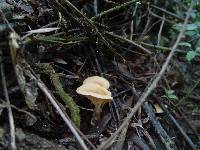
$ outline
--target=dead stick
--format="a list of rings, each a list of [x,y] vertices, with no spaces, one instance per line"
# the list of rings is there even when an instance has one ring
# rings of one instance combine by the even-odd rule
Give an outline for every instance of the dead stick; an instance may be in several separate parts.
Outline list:
[[[132,4],[133,3],[138,2],[138,0],[132,0],[130,1],[125,3],[118,6],[114,7],[99,14],[98,14],[90,19],[92,20],[92,21],[107,14],[111,13],[115,11],[128,6]]]
[[[164,129],[161,124],[156,117],[154,111],[153,113],[153,109],[152,106],[147,103],[149,102],[145,102],[142,106],[145,111],[150,119],[150,121],[152,125],[154,128],[154,129],[158,135],[160,139],[163,143],[164,144],[166,149],[169,150],[177,150],[177,147],[173,141]],[[139,95],[135,89],[133,91],[134,96],[138,99],[139,99]]]
[[[159,7],[155,5],[150,5],[151,7],[159,10],[174,17],[175,18],[179,19],[179,20],[183,21],[185,20],[181,17],[171,12]]]
[[[31,78],[35,80],[36,81],[38,86],[42,91],[48,98],[54,107],[58,112],[60,116],[61,116],[63,120],[67,125],[70,129],[72,133],[73,133],[77,140],[80,144],[83,150],[89,150],[83,140],[80,136],[76,130],[73,126],[71,121],[66,117],[64,113],[60,107],[57,103],[55,99],[51,93],[50,93],[48,89],[42,81],[38,79],[33,75],[29,72],[27,72]]]
[[[3,62],[1,62],[1,74],[3,87],[5,99],[7,104],[8,114],[9,121],[10,127],[10,134],[11,144],[11,148],[12,150],[16,150],[18,148],[16,148],[15,133],[15,128],[13,115],[12,110],[10,104],[10,100],[8,94],[7,86],[5,76],[3,64]]]
[[[169,118],[180,132],[185,139],[186,141],[193,150],[197,149],[196,148],[194,144],[190,138],[188,136],[180,125],[168,110],[161,102],[161,98],[160,100],[157,96],[153,95],[153,96],[157,102],[158,102],[161,107],[165,112]]]
[[[139,44],[131,40],[124,38],[123,37],[110,32],[106,32],[106,34],[107,34],[122,41],[126,42],[133,45],[137,47],[146,53],[146,54],[150,55],[153,53]]]
[[[171,138],[163,128],[161,124],[157,119],[154,112],[153,111],[152,105],[151,107],[146,101],[143,106],[143,107],[145,111],[148,115],[153,126],[155,131],[156,131],[163,144],[164,144],[166,149],[169,150],[177,150],[177,148],[175,144]]]

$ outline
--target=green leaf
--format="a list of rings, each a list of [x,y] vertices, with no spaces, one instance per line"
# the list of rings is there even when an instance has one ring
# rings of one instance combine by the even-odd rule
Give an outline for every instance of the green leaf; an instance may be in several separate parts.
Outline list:
[[[190,51],[188,52],[187,53],[186,58],[189,62],[192,61],[197,54],[195,51]]]
[[[175,100],[179,99],[178,98],[175,94],[175,91],[173,90],[166,90],[165,93],[166,94],[161,97],[164,97],[168,99]]]
[[[186,42],[181,42],[180,41],[179,46],[182,46],[191,47],[191,44]]]
[[[195,24],[187,24],[186,26],[186,30],[195,30],[199,27]]]
[[[197,34],[197,31],[193,30],[189,31],[187,31],[186,30],[185,35],[189,36],[193,36]]]
[[[179,98],[175,95],[168,95],[169,100],[170,99],[174,99],[177,100]]]
[[[197,41],[195,46],[196,48],[200,47],[200,37]]]
[[[199,57],[200,55],[200,47],[197,47],[195,50],[195,51]]]

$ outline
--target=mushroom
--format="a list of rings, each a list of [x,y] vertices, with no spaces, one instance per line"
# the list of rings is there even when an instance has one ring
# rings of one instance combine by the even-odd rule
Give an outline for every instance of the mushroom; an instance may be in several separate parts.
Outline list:
[[[95,83],[107,89],[111,86],[110,85],[109,81],[102,77],[97,76],[94,76],[86,78],[83,82],[83,84],[91,83]]]
[[[83,85],[78,88],[77,88],[76,92],[79,94],[86,96],[91,102],[91,103],[95,105],[95,107],[93,115],[91,122],[92,125],[95,125],[98,120],[100,119],[100,115],[103,107],[105,103],[111,102],[113,98],[112,99],[111,92],[109,91],[105,88],[96,83],[84,83]]]

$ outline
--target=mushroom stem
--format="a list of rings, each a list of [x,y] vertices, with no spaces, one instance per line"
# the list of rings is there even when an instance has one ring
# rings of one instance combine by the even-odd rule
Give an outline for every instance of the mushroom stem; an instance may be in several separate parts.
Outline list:
[[[92,119],[91,118],[91,123],[92,125],[96,125],[99,120],[101,115],[102,109],[103,104],[95,104],[95,106]]]
[[[102,111],[102,106],[103,105],[100,104],[96,105],[94,111],[95,119],[98,121],[100,119],[100,115]]]

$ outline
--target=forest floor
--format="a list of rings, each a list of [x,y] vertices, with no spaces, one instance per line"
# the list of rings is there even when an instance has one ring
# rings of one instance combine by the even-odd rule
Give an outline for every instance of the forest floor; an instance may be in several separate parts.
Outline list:
[[[159,149],[177,150],[200,149],[200,12],[200,5],[198,1],[190,1],[173,0],[161,1],[153,0],[149,1],[129,0],[116,1],[105,0],[101,1],[79,0],[27,0],[0,0],[0,73],[0,150],[12,149],[27,150],[33,149],[50,150],[81,149],[85,150],[89,149],[140,150]],[[76,89],[81,86],[85,79],[93,76],[101,76],[109,82],[109,87],[104,89],[109,94],[109,102],[105,103],[107,97],[98,98],[98,102],[103,100],[102,111],[98,112],[94,104],[90,102],[92,93],[84,96]],[[94,87],[90,84],[89,89],[98,95],[101,91],[95,83]]]

